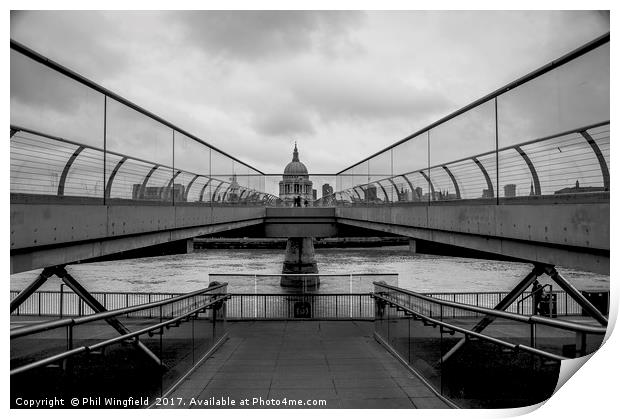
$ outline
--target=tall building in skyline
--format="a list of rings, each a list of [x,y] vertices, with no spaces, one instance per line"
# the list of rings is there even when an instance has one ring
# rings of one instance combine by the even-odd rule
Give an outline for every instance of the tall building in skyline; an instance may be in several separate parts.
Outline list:
[[[516,197],[516,184],[507,184],[505,185],[504,186],[504,197]]]
[[[324,198],[333,194],[333,187],[327,183],[326,183],[322,185],[322,197]]]

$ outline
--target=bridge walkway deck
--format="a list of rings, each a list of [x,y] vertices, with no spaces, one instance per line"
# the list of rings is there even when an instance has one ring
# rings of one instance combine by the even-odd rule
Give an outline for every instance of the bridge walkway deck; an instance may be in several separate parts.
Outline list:
[[[250,407],[282,408],[291,406],[269,406],[251,405],[253,398],[276,399],[326,400],[325,408],[449,408],[446,404],[432,392],[414,375],[373,339],[373,322],[355,321],[251,321],[229,323],[230,339],[217,351],[191,374],[173,393],[170,397],[182,397],[187,404],[192,397],[198,400],[208,400],[228,397],[235,400],[238,408],[242,399],[249,399]]]

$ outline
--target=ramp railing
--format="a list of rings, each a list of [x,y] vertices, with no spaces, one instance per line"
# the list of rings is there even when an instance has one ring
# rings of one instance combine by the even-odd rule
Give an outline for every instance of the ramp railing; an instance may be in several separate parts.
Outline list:
[[[43,322],[16,327],[11,330],[11,389],[12,401],[19,397],[31,399],[57,395],[60,388],[68,396],[79,397],[145,398],[162,395],[176,386],[180,379],[220,345],[226,337],[226,316],[227,284],[222,284],[164,300],[83,316]]]
[[[601,344],[607,329],[596,326],[590,318],[568,321],[533,315],[524,315],[438,299],[386,284],[375,283],[375,337],[438,392],[464,407],[516,407],[543,401],[553,393],[557,381],[560,361],[593,353]],[[465,337],[466,343],[460,350],[446,358],[457,342]],[[481,315],[489,325],[481,330],[471,330],[481,322]]]

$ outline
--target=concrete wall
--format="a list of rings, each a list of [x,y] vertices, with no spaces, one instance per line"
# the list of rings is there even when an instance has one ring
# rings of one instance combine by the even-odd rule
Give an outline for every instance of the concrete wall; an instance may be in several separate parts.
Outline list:
[[[456,202],[433,205],[396,204],[388,206],[346,207],[337,208],[336,213],[338,223],[377,230],[440,243],[454,245],[527,260],[578,268],[605,273],[609,273],[609,201],[597,199],[593,202],[559,202],[553,199],[541,199],[528,204],[518,201],[512,203],[492,204],[460,203]]]
[[[65,203],[61,204],[53,203],[24,204],[11,203],[11,272],[16,272],[92,258],[143,247],[262,223],[265,215],[265,207],[245,207],[229,206],[215,207],[186,205],[188,206],[126,205],[100,205]]]

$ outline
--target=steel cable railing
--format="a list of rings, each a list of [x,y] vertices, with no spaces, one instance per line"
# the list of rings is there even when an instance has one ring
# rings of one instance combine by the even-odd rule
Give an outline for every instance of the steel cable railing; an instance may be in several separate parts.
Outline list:
[[[174,168],[170,166],[94,147],[16,126],[10,126],[14,133],[11,139],[11,194],[37,194],[115,199],[146,200],[164,202],[174,201],[176,202],[261,203],[274,198],[260,191],[240,186],[232,182]],[[195,177],[205,178],[213,187],[198,196],[189,186],[193,185],[178,183],[179,179],[191,179]],[[104,155],[108,170],[104,171]],[[106,174],[104,195],[104,173]],[[188,201],[191,196],[194,200]]]
[[[497,177],[505,188],[499,192],[501,198],[538,195],[552,195],[564,193],[609,192],[605,185],[605,174],[609,166],[609,120],[535,140],[531,140],[453,161],[418,169],[354,186],[321,199],[319,203],[329,205],[340,202],[378,204],[387,204],[395,202],[436,201],[490,198],[497,198]],[[415,185],[421,185],[417,195],[410,189]],[[595,146],[584,136],[583,132],[589,133]],[[430,191],[420,197],[420,191],[427,187]],[[602,161],[597,158],[597,149],[601,151]],[[496,155],[498,160],[499,176],[495,166]],[[428,173],[428,179],[423,179],[422,173]]]

